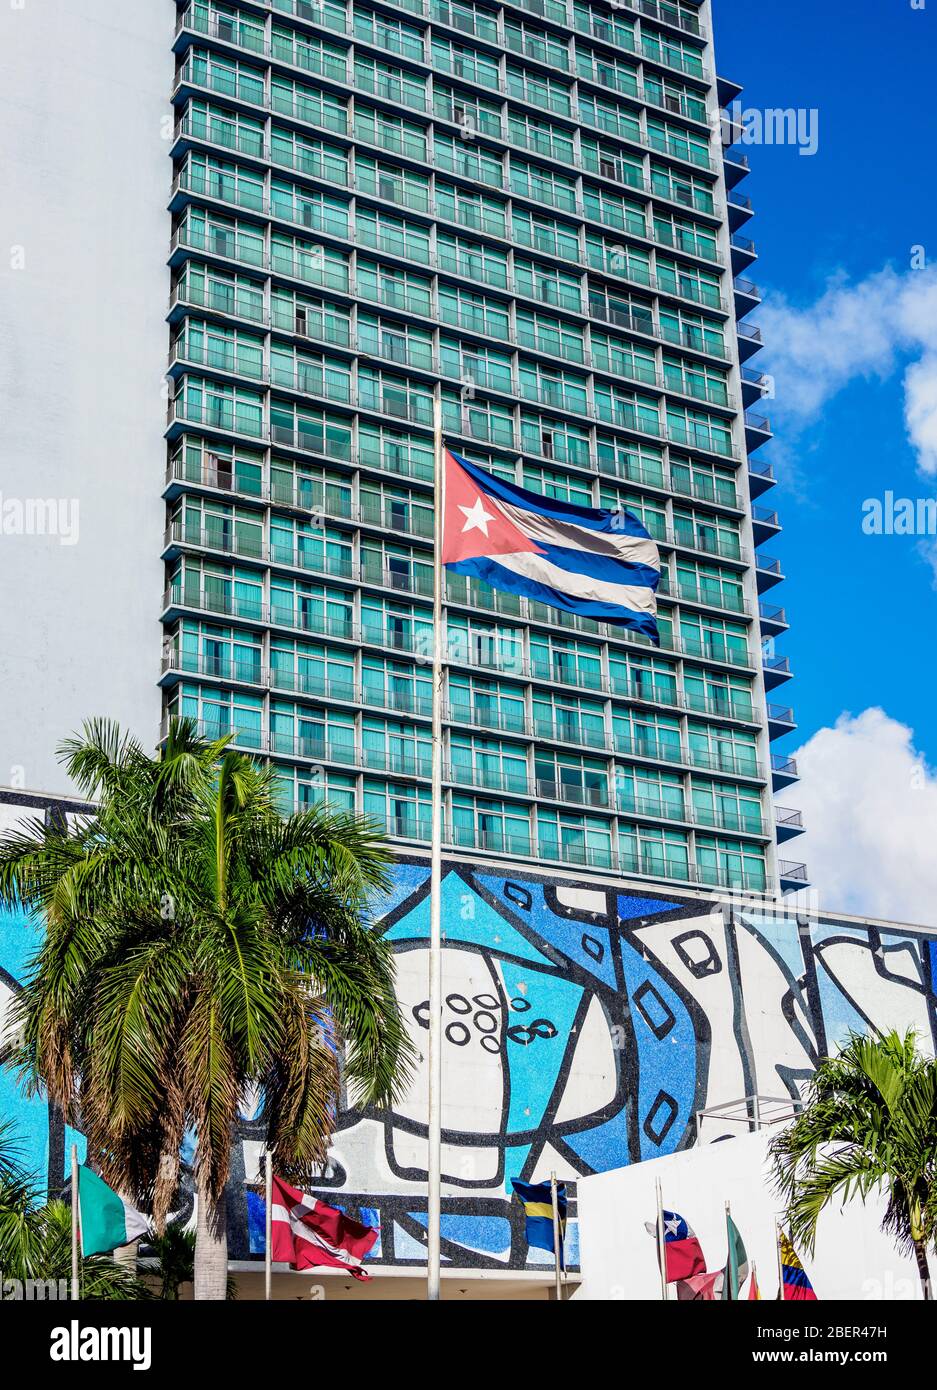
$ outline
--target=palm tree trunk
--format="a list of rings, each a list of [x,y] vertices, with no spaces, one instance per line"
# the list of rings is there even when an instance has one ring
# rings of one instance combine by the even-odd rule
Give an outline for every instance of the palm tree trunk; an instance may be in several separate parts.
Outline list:
[[[227,1283],[227,1253],[226,1204],[224,1191],[218,1201],[214,1200],[207,1188],[200,1185],[198,1193],[194,1281],[194,1300],[225,1300]]]
[[[930,1302],[933,1298],[933,1293],[928,1262],[926,1243],[922,1240],[914,1240],[914,1246],[919,1275],[922,1283],[924,1299]]]

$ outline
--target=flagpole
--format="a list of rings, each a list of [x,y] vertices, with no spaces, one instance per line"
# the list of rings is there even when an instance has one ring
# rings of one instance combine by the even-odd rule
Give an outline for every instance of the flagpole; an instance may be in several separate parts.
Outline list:
[[[562,1300],[561,1258],[561,1233],[558,1200],[557,1178],[555,1172],[551,1172],[550,1176],[553,1231],[555,1278],[555,1290],[557,1302]]]
[[[727,1291],[726,1296],[728,1300],[738,1300],[738,1273],[737,1264],[735,1279],[736,1287],[733,1295],[731,1274],[734,1257],[734,1245],[729,1225],[731,1217],[730,1204],[727,1200],[725,1206],[727,1241],[727,1261],[725,1273],[725,1287]]]
[[[669,1290],[667,1278],[666,1259],[661,1184],[659,1178],[655,1180],[657,1207],[657,1239],[663,1301],[669,1301]]]
[[[778,1299],[783,1301],[784,1286],[783,1275],[783,1268],[781,1252],[780,1230],[777,1218],[774,1221],[775,1243],[779,1283],[778,1294]]]
[[[79,1169],[77,1144],[73,1143],[71,1147],[71,1283],[70,1293],[72,1301],[78,1301],[80,1297],[79,1270]]]
[[[442,553],[444,514],[444,464],[441,383],[437,382],[434,390],[433,413],[434,437],[434,568],[432,703],[432,767],[429,977],[427,1221],[427,1299],[438,1302],[440,1294],[441,1138],[441,881],[442,857],[442,687],[444,654]]]
[[[264,1177],[265,1181],[265,1300],[270,1301],[272,1297],[272,1156],[269,1149],[265,1149]]]

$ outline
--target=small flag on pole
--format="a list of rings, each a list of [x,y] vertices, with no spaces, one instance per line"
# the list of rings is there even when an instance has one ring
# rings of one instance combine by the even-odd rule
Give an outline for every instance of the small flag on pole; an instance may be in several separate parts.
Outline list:
[[[726,1215],[728,1246],[728,1255],[721,1295],[722,1300],[738,1300],[741,1287],[747,1278],[749,1273],[747,1254],[740,1234],[727,1209]]]
[[[554,1252],[553,1213],[551,1183],[529,1184],[512,1178],[512,1185],[517,1196],[524,1206],[526,1215],[526,1238],[530,1246]],[[557,1197],[561,1242],[565,1233],[566,1217],[568,1207],[565,1184],[557,1184]]]
[[[614,511],[590,508],[549,498],[501,480],[448,449],[444,450],[445,488],[442,563],[457,573],[562,610],[637,630],[659,645],[656,592],[660,580],[661,564],[658,548],[643,524],[624,507]]]
[[[79,1230],[82,1255],[86,1257],[95,1254],[111,1252],[146,1235],[150,1228],[150,1220],[116,1192],[99,1176],[86,1166],[78,1165]]]
[[[779,1232],[783,1300],[788,1301],[817,1301],[817,1296],[788,1236],[783,1232]]]
[[[753,1263],[748,1296],[748,1301],[760,1301],[761,1297],[760,1290],[757,1281],[756,1270]]]
[[[362,1268],[364,1258],[378,1238],[379,1228],[365,1226],[347,1217],[340,1211],[290,1186],[274,1175],[272,1181],[271,1223],[272,1239],[272,1261],[287,1263],[297,1271],[320,1265],[345,1269],[356,1279],[367,1282],[370,1277]]]
[[[724,1270],[712,1272],[702,1272],[694,1275],[687,1279],[677,1281],[677,1289],[678,1301],[714,1301],[721,1298],[721,1292],[724,1280]]]
[[[706,1271],[705,1259],[698,1239],[684,1218],[675,1212],[664,1210],[662,1214],[667,1283],[685,1280]],[[655,1223],[645,1223],[645,1227],[651,1236],[657,1236]]]

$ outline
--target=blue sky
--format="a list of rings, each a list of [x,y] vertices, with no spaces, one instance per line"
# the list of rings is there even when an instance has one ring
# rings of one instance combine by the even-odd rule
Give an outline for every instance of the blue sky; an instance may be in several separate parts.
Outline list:
[[[915,291],[910,248],[922,245],[937,264],[937,196],[934,175],[937,123],[933,78],[937,46],[937,0],[921,12],[905,0],[865,0],[828,5],[811,0],[713,0],[719,73],[743,84],[742,106],[819,108],[819,150],[810,158],[789,147],[748,146],[752,172],[740,187],[754,199],[755,217],[743,231],[756,239],[760,258],[747,274],[766,290],[768,302],[782,296],[796,309],[809,309],[835,275],[857,285],[890,265]],[[781,556],[789,580],[770,595],[787,606],[792,631],[777,647],[791,656],[796,678],[775,697],[793,702],[799,726],[792,748],[846,711],[856,714],[875,704],[914,730],[916,747],[937,764],[937,729],[933,700],[937,662],[937,595],[934,573],[914,538],[862,534],[862,501],[891,489],[897,496],[933,496],[936,480],[920,473],[904,424],[904,369],[920,352],[911,347],[882,375],[853,377],[824,401],[816,419],[794,418],[781,390],[768,407],[779,440],[757,454],[758,459],[775,456],[782,482],[765,497],[780,509],[784,535],[765,549]],[[750,365],[773,370],[766,323],[766,348]]]

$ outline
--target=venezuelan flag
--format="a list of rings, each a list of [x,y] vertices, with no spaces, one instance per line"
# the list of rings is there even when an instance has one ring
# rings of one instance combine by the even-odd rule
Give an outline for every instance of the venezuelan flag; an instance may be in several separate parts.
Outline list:
[[[784,1232],[779,1232],[780,1244],[782,1283],[781,1291],[783,1299],[787,1301],[817,1301],[817,1296],[788,1237]]]
[[[517,1196],[524,1206],[526,1215],[526,1236],[529,1245],[554,1252],[552,1195],[550,1182],[531,1184],[512,1179],[512,1185]],[[565,1184],[557,1184],[557,1200],[561,1245],[561,1255],[566,1222],[567,1204]]]

